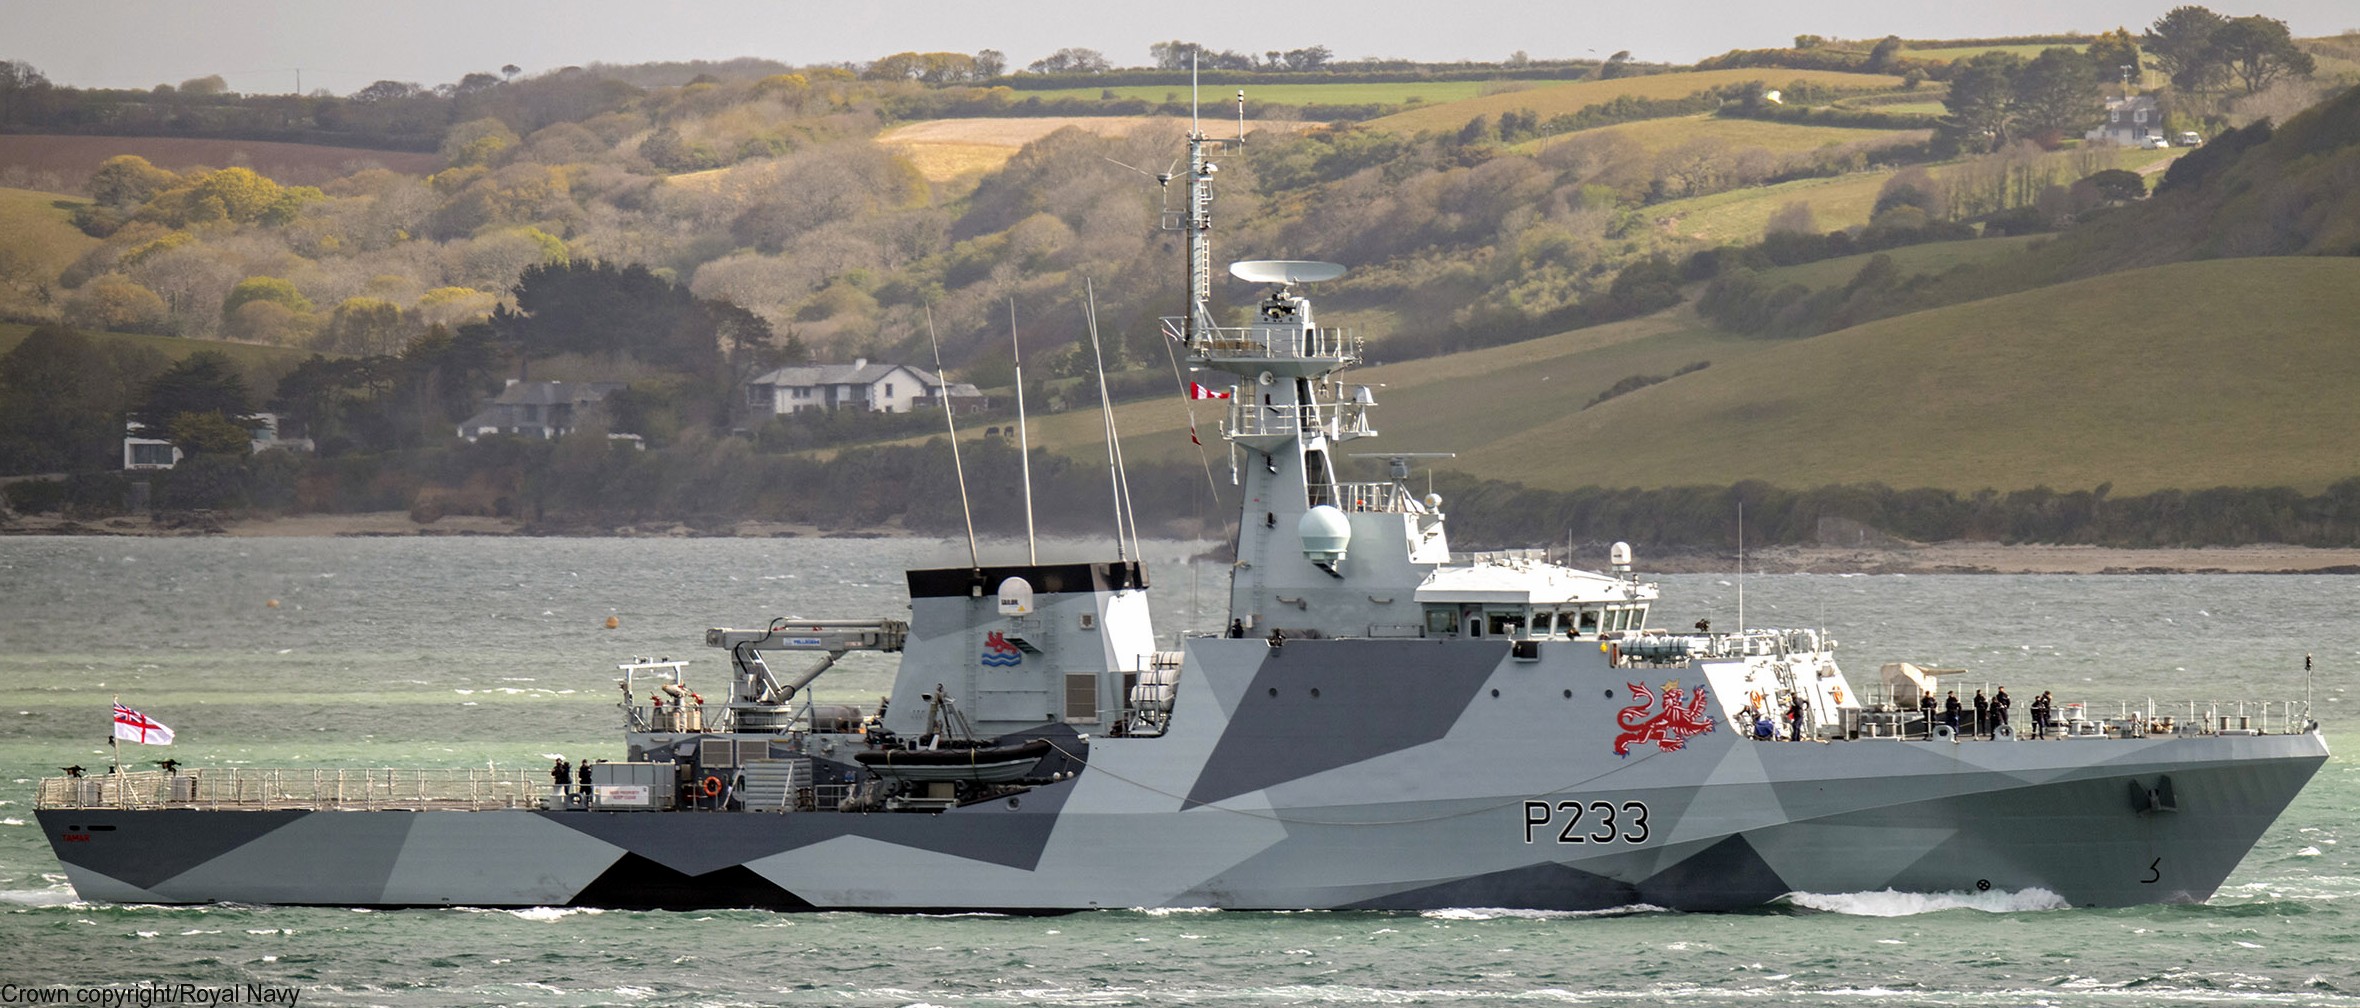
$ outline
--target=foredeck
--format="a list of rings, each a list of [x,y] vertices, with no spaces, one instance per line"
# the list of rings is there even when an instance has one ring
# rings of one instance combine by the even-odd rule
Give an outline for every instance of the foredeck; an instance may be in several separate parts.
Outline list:
[[[547,802],[553,785],[547,771],[475,769],[346,769],[204,768],[172,772],[146,771],[46,778],[39,783],[35,808],[266,810],[478,810],[540,808]]]

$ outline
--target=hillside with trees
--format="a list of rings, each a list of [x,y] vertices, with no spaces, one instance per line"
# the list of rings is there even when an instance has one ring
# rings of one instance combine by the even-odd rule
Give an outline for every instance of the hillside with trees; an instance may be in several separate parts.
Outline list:
[[[1793,49],[1730,54],[1692,68],[1514,59],[1492,66],[1414,67],[1337,60],[1320,48],[1249,56],[1160,42],[1142,69],[1073,49],[1013,72],[997,54],[898,53],[858,67],[783,67],[758,61],[478,73],[441,88],[383,81],[348,96],[231,96],[201,80],[147,92],[76,92],[11,62],[0,90],[0,127],[21,131],[143,130],[351,143],[435,153],[431,172],[371,168],[297,184],[237,166],[166,168],[129,153],[95,164],[71,194],[18,189],[0,211],[29,224],[0,239],[0,314],[29,331],[0,365],[0,474],[80,472],[49,503],[96,510],[122,479],[99,449],[178,364],[90,333],[140,333],[284,350],[293,357],[228,363],[245,390],[210,413],[229,423],[267,407],[319,453],[173,495],[178,502],[283,509],[471,511],[611,523],[612,497],[572,492],[603,478],[687,480],[692,488],[771,478],[851,488],[937,448],[849,449],[820,460],[791,452],[922,433],[901,419],[793,421],[749,415],[738,386],[760,371],[802,359],[928,361],[933,336],[951,373],[1009,398],[1011,313],[1035,411],[1084,405],[1083,289],[1094,292],[1118,393],[1162,397],[1175,383],[1156,320],[1176,312],[1177,236],[1157,227],[1168,196],[1153,179],[1178,148],[1180,119],[1121,132],[1060,128],[984,172],[932,179],[878,137],[892,127],[942,118],[1151,115],[1182,110],[1114,90],[1184,81],[1184,55],[1218,67],[1220,87],[1266,80],[1339,100],[1249,104],[1256,118],[1319,117],[1320,128],[1257,133],[1223,163],[1215,214],[1218,257],[1334,259],[1352,271],[1320,292],[1327,317],[1367,333],[1372,361],[1427,359],[1676,318],[1693,345],[1633,343],[1633,354],[1542,402],[1594,439],[1621,440],[1598,423],[1647,424],[1672,442],[1721,434],[1679,397],[1790,379],[1778,353],[1712,352],[1828,339],[1972,302],[2196,258],[2354,254],[2349,91],[2312,113],[2293,115],[2351,79],[2360,43],[2286,38],[2282,23],[2181,7],[2146,30],[2065,39],[1973,40],[1945,60],[1932,40],[1799,40]],[[455,447],[449,431],[505,378],[628,382],[607,423],[647,439],[644,457],[611,459],[580,444]],[[2126,87],[2157,98],[2168,128],[2215,138],[2168,163],[2081,141]],[[1791,283],[1778,270],[1842,256],[2046,235],[2014,254],[1919,271],[1867,264],[1840,286]],[[628,520],[826,512],[827,502],[786,502],[756,481],[742,494],[658,494],[635,503]],[[1888,450],[1844,468],[1741,474],[1721,465],[1699,479],[1920,480]],[[1198,520],[1214,494],[1197,461],[1144,446],[1137,458],[1166,456],[1174,522]],[[1486,93],[1442,105],[1349,100],[1413,80],[1483,80]],[[1642,485],[1632,469],[1552,469],[1539,491]],[[192,456],[225,456],[219,428],[149,411]],[[2053,338],[2115,325],[2088,299],[2041,302],[2065,320]],[[1512,452],[1470,451],[1468,479],[1533,477]],[[1085,460],[1084,427],[1043,417],[1046,444]],[[1752,231],[1701,237],[1695,219],[1736,206]],[[820,524],[930,520],[851,507]],[[1169,429],[1174,407],[1159,399],[1126,408],[1162,416],[1127,430]],[[1843,187],[1856,205],[1782,196]],[[37,172],[3,168],[0,182],[42,183]],[[1223,305],[1252,298],[1242,283],[1216,292]],[[266,464],[221,457],[223,472]]]

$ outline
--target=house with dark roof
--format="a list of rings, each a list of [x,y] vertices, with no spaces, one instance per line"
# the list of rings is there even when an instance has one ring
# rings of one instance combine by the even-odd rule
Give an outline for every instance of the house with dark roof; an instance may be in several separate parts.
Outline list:
[[[603,417],[603,400],[608,394],[627,388],[627,382],[533,382],[511,379],[499,395],[485,401],[483,409],[459,425],[456,434],[471,443],[486,435],[501,434],[532,438],[552,439],[568,433],[593,417]]]
[[[2139,94],[2125,97],[2112,97],[2105,99],[2106,119],[2096,128],[2085,132],[2085,139],[2092,142],[2110,142],[2119,146],[2134,147],[2146,145],[2153,138],[2164,137],[2164,110],[2153,95]]]
[[[873,363],[862,357],[849,364],[800,365],[780,368],[750,380],[746,387],[746,406],[759,415],[780,415],[805,411],[847,409],[897,413],[941,407],[946,399],[955,412],[978,412],[989,403],[971,383],[947,383],[940,373],[905,365]]]

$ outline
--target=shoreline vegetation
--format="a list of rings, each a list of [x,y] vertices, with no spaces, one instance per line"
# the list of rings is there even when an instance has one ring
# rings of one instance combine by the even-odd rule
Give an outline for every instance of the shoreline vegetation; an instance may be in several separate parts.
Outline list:
[[[2267,544],[2227,547],[2135,548],[1963,541],[1922,543],[1888,540],[1872,546],[1781,545],[1748,551],[1742,561],[1746,573],[1997,574],[2360,574],[2360,548],[2322,548]],[[531,526],[513,519],[453,516],[422,524],[400,511],[345,514],[316,514],[269,518],[225,518],[201,513],[101,519],[87,522],[35,515],[0,520],[0,536],[63,535],[285,537],[568,536],[604,537],[895,538],[911,534],[893,527],[848,530],[789,523],[748,521],[720,529],[661,523],[611,528]],[[1641,551],[1638,568],[1654,574],[1736,572],[1740,558],[1728,550]],[[1603,567],[1576,557],[1575,566]],[[1588,549],[1603,561],[1604,550]]]

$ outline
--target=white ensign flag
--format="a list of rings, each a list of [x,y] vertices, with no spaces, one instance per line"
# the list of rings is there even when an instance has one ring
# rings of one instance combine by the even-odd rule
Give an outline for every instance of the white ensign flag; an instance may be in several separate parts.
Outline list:
[[[172,743],[174,734],[170,728],[136,711],[117,703],[114,707],[114,738],[147,744],[168,745]]]

